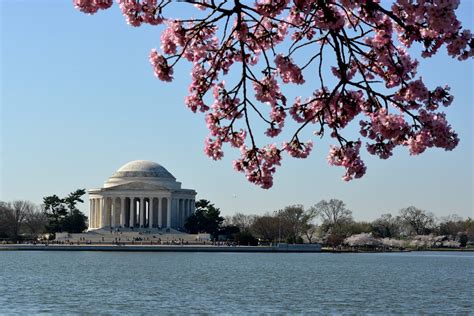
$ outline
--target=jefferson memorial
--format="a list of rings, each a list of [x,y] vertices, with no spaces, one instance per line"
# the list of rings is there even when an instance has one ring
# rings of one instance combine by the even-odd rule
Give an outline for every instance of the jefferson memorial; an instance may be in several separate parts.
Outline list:
[[[175,177],[161,165],[150,161],[136,160],[123,165],[107,180],[102,188],[88,190],[90,202],[89,230],[104,228],[167,228],[181,230],[184,226],[185,221],[194,211],[196,191],[191,189],[183,189],[180,182],[177,182]]]

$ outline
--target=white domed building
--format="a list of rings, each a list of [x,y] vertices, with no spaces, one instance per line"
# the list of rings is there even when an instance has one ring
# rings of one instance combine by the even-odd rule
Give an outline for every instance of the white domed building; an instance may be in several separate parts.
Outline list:
[[[183,228],[185,221],[194,211],[196,191],[191,189],[182,189],[181,185],[171,173],[162,166],[154,162],[142,160],[136,160],[123,165],[107,180],[102,188],[88,190],[90,201],[89,229],[112,228],[163,228],[179,229]]]

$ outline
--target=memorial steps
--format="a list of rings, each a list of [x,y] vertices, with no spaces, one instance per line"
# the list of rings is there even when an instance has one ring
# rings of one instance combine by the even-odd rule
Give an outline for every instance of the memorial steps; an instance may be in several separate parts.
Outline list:
[[[173,242],[194,243],[198,242],[200,243],[198,234],[189,234],[172,229],[150,229],[144,228],[131,230],[131,229],[126,228],[121,230],[99,229],[93,230],[83,233],[57,233],[55,241],[64,242],[82,243],[86,242],[95,243],[137,243],[150,244],[152,241],[155,245],[161,242]]]

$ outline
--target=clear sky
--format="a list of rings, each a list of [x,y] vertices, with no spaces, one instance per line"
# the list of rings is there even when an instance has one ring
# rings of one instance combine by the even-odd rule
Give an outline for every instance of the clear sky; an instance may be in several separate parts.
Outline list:
[[[400,208],[414,205],[440,216],[455,213],[464,217],[473,216],[473,75],[474,61],[459,62],[446,56],[445,49],[434,58],[421,61],[419,71],[429,88],[449,83],[455,96],[454,104],[447,109],[448,119],[460,136],[461,142],[453,152],[432,149],[419,156],[411,157],[405,148],[397,150],[391,159],[382,161],[362,152],[368,169],[364,178],[347,183],[342,180],[343,169],[326,165],[329,140],[316,140],[312,155],[304,161],[283,157],[283,166],[276,172],[274,188],[265,191],[247,181],[244,175],[233,171],[231,163],[239,154],[238,150],[227,148],[223,161],[213,162],[202,153],[207,132],[203,115],[194,115],[183,103],[189,81],[189,65],[184,64],[175,70],[175,81],[169,85],[154,78],[148,60],[149,49],[159,46],[159,29],[148,27],[134,28],[127,25],[117,6],[94,16],[87,16],[75,10],[69,0],[1,0],[1,38],[1,105],[0,114],[1,138],[0,200],[26,199],[40,204],[43,196],[54,194],[64,195],[78,188],[99,188],[113,172],[128,161],[140,159],[151,160],[162,164],[186,187],[198,191],[198,197],[212,200],[225,216],[237,212],[263,214],[297,202],[308,207],[323,199],[335,198],[342,199],[358,220],[371,220],[386,212],[397,213]],[[473,1],[463,1],[458,13],[465,27],[474,30]],[[312,90],[300,91],[306,97]],[[88,203],[81,207],[87,214]]]

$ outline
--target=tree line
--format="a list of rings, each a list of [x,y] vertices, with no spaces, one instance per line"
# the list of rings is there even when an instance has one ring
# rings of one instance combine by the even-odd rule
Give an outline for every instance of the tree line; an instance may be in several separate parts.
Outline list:
[[[440,218],[436,218],[432,213],[413,206],[401,209],[397,215],[387,213],[372,221],[355,221],[351,212],[342,200],[332,199],[322,201],[308,208],[298,204],[285,207],[272,213],[261,215],[238,213],[231,216],[221,217],[219,209],[208,201],[202,199],[196,203],[196,213],[188,219],[185,227],[190,233],[208,232],[215,238],[231,239],[244,244],[256,244],[260,242],[274,243],[278,242],[297,243],[312,243],[317,242],[327,246],[335,247],[343,244],[348,237],[364,233],[380,239],[408,239],[423,235],[445,236],[446,239],[458,241],[462,247],[469,242],[474,243],[474,222],[471,218],[465,219],[455,215]]]
[[[367,233],[372,238],[396,240],[405,240],[419,236],[443,236],[448,240],[457,241],[461,247],[474,242],[474,221],[470,218],[464,219],[456,215],[438,218],[431,213],[412,206],[401,209],[397,215],[387,213],[372,221],[356,221],[344,202],[336,199],[324,200],[308,208],[299,204],[287,206],[274,212],[261,215],[246,214],[238,212],[231,216],[222,216],[219,208],[208,200],[197,200],[195,212],[186,220],[185,227],[186,232],[194,234],[207,232],[215,239],[233,240],[243,245],[256,245],[260,243],[275,243],[279,242],[294,243],[321,243],[326,246],[337,247],[350,237],[362,234],[363,239],[367,239]],[[0,202],[0,238],[15,241],[26,239],[36,239],[46,233],[53,239],[57,232],[81,233],[87,229],[87,218],[77,207],[77,203],[83,203],[82,197],[85,193],[85,189],[79,189],[62,198],[54,195],[44,197],[42,206],[38,206],[28,201]]]
[[[43,198],[43,204],[39,206],[29,201],[25,201],[19,200],[11,202],[6,202],[0,201],[0,239],[15,241],[25,240],[36,240],[38,237],[46,235],[53,240],[56,233],[61,232],[79,233],[86,230],[88,226],[87,221],[87,216],[80,211],[77,207],[77,203],[83,203],[82,196],[86,193],[85,189],[79,189],[62,198],[55,195],[47,196]]]

